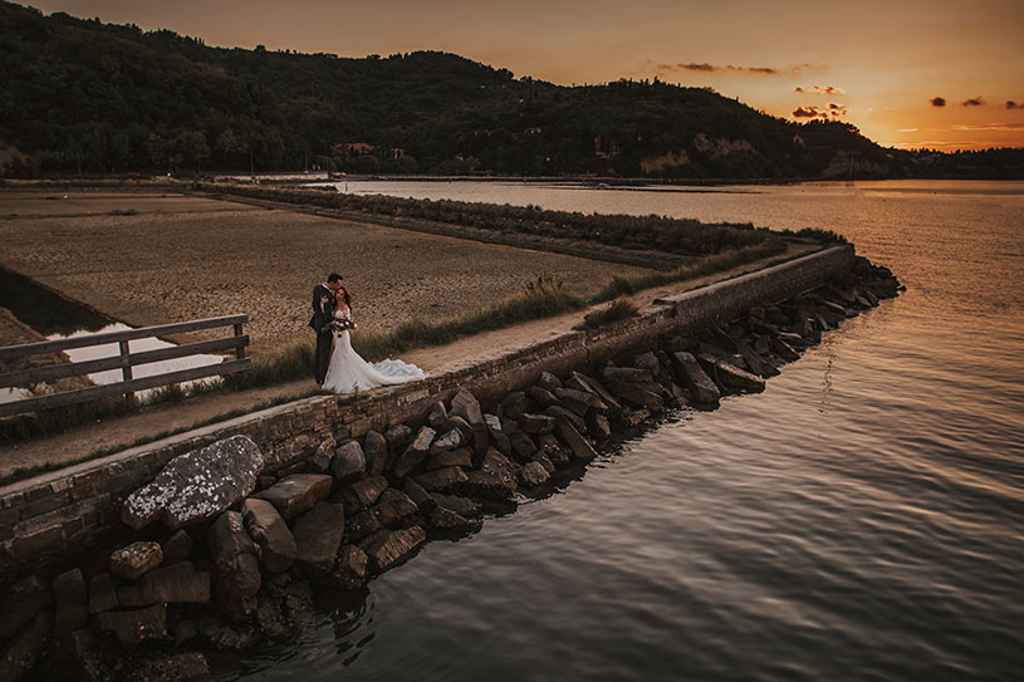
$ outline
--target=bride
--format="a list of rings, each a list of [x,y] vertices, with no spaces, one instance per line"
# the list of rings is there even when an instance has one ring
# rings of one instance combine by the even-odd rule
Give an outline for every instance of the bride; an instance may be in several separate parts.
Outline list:
[[[342,288],[337,291],[337,304],[332,325],[334,332],[334,346],[322,389],[341,394],[383,386],[401,384],[424,378],[426,372],[415,366],[393,358],[375,363],[367,363],[352,347],[350,333],[355,327],[352,317],[351,299],[347,289]]]

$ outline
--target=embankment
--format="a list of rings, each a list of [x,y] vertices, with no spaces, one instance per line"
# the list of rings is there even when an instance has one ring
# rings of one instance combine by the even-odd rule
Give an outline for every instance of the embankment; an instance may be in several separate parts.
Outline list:
[[[488,513],[514,512],[520,498],[543,496],[553,482],[568,483],[618,433],[627,432],[675,407],[714,407],[724,394],[764,391],[766,380],[845,320],[898,294],[899,282],[886,270],[854,258],[851,247],[835,248],[662,301],[659,309],[598,331],[569,333],[516,354],[395,389],[348,397],[318,396],[0,489],[0,518],[5,551],[4,602],[10,610],[0,621],[4,679],[15,680],[38,665],[51,666],[62,661],[98,679],[117,679],[129,673],[146,680],[190,679],[208,673],[207,651],[244,650],[297,636],[313,607],[313,586],[334,591],[361,590],[369,580],[413,557],[428,539],[452,539],[478,531]]]
[[[852,246],[840,246],[684,294],[649,314],[596,330],[567,333],[541,342],[529,349],[437,376],[407,386],[370,392],[359,396],[319,396],[272,408],[5,486],[0,494],[0,576],[21,566],[53,562],[97,543],[100,538],[117,528],[117,502],[175,456],[234,434],[250,435],[266,453],[271,471],[282,470],[310,455],[327,435],[339,440],[358,437],[372,429],[416,419],[435,401],[448,399],[462,386],[484,399],[527,385],[544,371],[560,373],[574,367],[600,362],[630,348],[640,347],[667,333],[688,334],[713,321],[730,319],[751,306],[780,301],[817,286],[849,270],[854,260]]]

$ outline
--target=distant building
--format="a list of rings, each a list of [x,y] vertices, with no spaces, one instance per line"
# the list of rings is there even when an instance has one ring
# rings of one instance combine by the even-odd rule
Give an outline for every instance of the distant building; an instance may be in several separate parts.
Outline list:
[[[596,157],[606,159],[614,158],[620,154],[621,150],[617,142],[605,136],[598,135],[594,137],[594,153]]]
[[[336,153],[352,156],[360,156],[372,154],[376,149],[374,145],[363,142],[355,142],[353,143],[342,143],[335,145],[334,149]]]

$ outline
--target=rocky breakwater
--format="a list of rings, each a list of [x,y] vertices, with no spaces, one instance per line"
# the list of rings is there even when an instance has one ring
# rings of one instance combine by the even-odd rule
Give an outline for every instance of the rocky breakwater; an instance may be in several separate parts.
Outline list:
[[[578,475],[608,441],[681,407],[712,408],[726,395],[765,390],[765,381],[844,321],[898,294],[901,286],[892,273],[860,258],[847,278],[779,304],[753,308],[737,319],[709,326],[694,338],[677,336],[599,366],[581,367],[562,376],[542,372],[532,384],[484,404],[464,388],[447,401],[438,401],[415,423],[393,425],[384,432],[370,431],[360,440],[324,440],[310,459],[283,471],[270,472],[256,443],[238,435],[174,458],[147,484],[130,495],[121,506],[121,521],[136,540],[114,549],[97,564],[73,567],[53,577],[27,576],[3,590],[4,615],[0,616],[0,682],[13,682],[37,666],[65,665],[77,668],[87,680],[185,680],[209,673],[207,654],[219,650],[245,650],[267,642],[292,638],[312,621],[315,590],[352,591],[414,556],[428,540],[457,538],[480,529],[485,516],[513,512],[521,498],[545,495]]]

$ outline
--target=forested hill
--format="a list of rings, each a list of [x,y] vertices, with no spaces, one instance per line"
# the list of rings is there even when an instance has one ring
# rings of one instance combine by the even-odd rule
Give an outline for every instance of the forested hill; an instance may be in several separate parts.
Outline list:
[[[772,117],[706,89],[647,82],[620,81],[606,85],[567,87],[525,78],[453,55],[433,52],[354,59],[321,54],[214,48],[166,30],[145,32],[134,26],[112,25],[0,2],[0,170],[9,174],[75,172],[296,170],[308,167],[366,172],[490,173],[524,175],[583,174],[672,177],[873,177],[922,174],[919,157],[881,148],[846,123],[819,121],[801,125]],[[1000,156],[995,166],[974,167],[974,175],[1000,176],[1006,165]],[[940,155],[954,172],[962,165]]]

